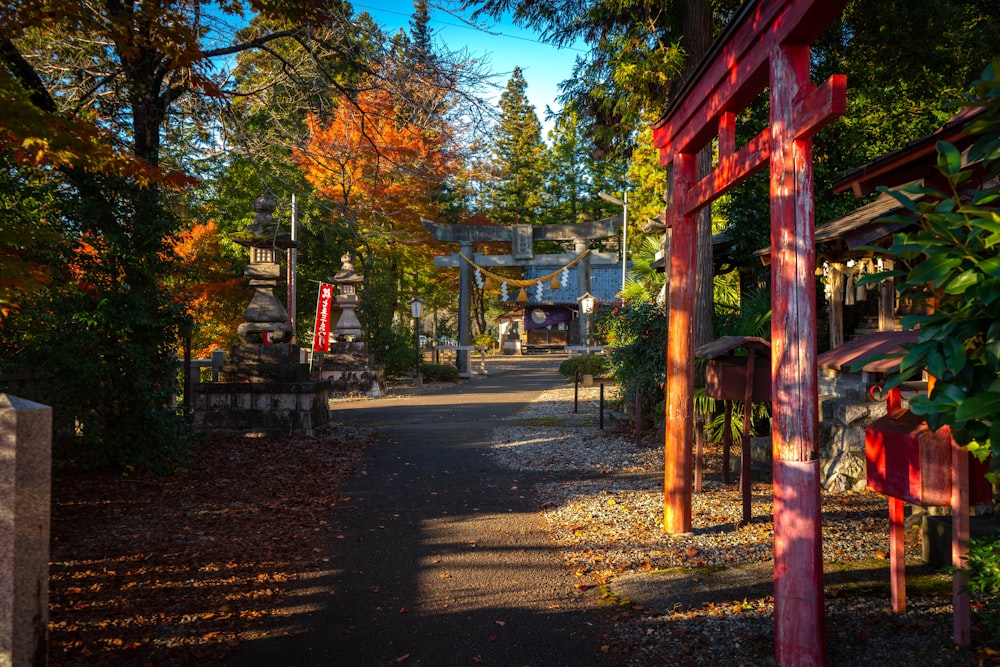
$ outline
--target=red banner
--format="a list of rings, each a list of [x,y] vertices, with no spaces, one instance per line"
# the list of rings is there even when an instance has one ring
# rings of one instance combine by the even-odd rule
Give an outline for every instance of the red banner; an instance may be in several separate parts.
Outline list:
[[[333,285],[321,283],[318,296],[314,331],[313,346],[313,351],[325,352],[329,352],[330,334],[330,326],[331,306],[333,298]]]

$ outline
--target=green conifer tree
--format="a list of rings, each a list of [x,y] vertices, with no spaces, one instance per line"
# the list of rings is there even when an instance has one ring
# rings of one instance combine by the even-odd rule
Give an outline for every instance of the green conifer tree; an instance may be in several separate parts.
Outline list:
[[[542,139],[540,122],[533,107],[526,96],[527,84],[519,67],[515,67],[506,89],[499,101],[501,116],[492,153],[494,178],[488,186],[486,199],[490,215],[495,222],[506,224],[513,223],[533,224],[537,222],[537,215],[542,196],[545,145]]]

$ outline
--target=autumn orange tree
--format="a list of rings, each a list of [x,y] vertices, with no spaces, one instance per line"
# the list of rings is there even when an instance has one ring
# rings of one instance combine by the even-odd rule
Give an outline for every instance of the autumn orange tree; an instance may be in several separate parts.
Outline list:
[[[353,98],[341,95],[331,115],[323,118],[313,115],[308,116],[309,141],[293,154],[312,187],[332,208],[332,223],[348,230],[356,245],[363,253],[365,274],[386,279],[381,286],[369,281],[370,295],[363,302],[371,336],[377,338],[391,327],[395,308],[407,295],[398,289],[418,272],[428,276],[432,269],[434,248],[428,241],[420,220],[422,216],[436,218],[442,209],[440,197],[454,168],[449,149],[447,129],[443,127],[416,122],[407,105],[389,90],[369,88]],[[420,289],[426,298],[431,282],[424,282]]]

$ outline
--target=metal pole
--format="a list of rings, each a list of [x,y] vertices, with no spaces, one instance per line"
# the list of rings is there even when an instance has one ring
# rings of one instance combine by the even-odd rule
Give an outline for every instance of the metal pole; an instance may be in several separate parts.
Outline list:
[[[297,295],[297,282],[296,278],[297,266],[297,248],[293,246],[287,250],[287,270],[288,274],[287,283],[287,311],[292,329],[291,343],[295,344],[297,340],[296,331],[297,311],[296,307]],[[291,239],[294,244],[297,240],[297,215],[296,196],[293,192],[291,200]]]
[[[578,368],[574,374],[574,407],[573,412],[574,414],[578,413],[578,398],[579,390],[580,372]]]
[[[603,431],[604,425],[604,382],[600,383],[599,398],[599,429]]]
[[[627,251],[628,253],[627,238],[628,208],[628,203],[627,191],[624,192],[623,207],[623,234],[622,257],[622,288],[623,300],[626,285],[627,273]]]

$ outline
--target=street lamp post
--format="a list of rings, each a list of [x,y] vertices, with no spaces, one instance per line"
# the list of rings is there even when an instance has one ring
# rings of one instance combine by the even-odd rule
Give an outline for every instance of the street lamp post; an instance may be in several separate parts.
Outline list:
[[[420,370],[420,361],[421,353],[419,341],[419,326],[425,304],[420,299],[415,285],[413,291],[413,297],[409,302],[414,323],[414,338],[416,354],[416,372],[414,382],[414,386],[421,386],[422,380]]]
[[[593,382],[593,377],[590,371],[590,352],[591,330],[591,317],[597,306],[597,299],[588,291],[578,298],[580,303],[581,311],[585,318],[585,336],[586,370],[584,378],[584,386],[592,386]]]
[[[622,247],[622,291],[624,299],[624,293],[627,275],[627,230],[628,214],[627,191],[623,193],[624,199],[619,199],[601,192],[597,195],[605,201],[623,207],[623,224]]]

